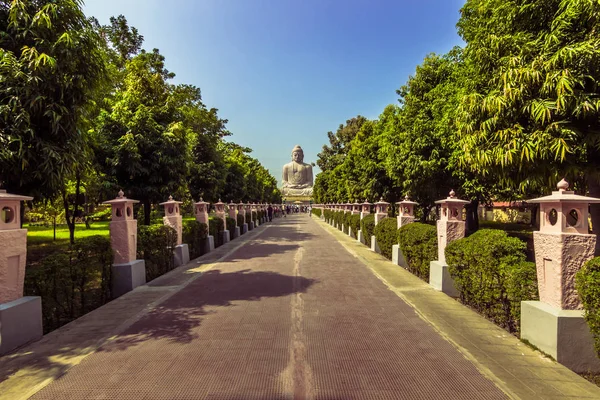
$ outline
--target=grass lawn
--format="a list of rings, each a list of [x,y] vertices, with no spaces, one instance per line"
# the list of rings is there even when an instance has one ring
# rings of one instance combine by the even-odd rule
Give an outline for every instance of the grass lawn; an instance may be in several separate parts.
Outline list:
[[[69,230],[67,225],[57,225],[56,230],[56,240],[54,240],[54,231],[52,226],[47,227],[43,226],[29,226],[25,223],[23,227],[28,230],[27,236],[28,264],[35,264],[35,262],[54,252],[66,247],[69,245]],[[75,230],[75,239],[97,235],[109,237],[109,221],[103,221],[101,222],[93,222],[90,228],[86,228],[85,224],[77,224]]]

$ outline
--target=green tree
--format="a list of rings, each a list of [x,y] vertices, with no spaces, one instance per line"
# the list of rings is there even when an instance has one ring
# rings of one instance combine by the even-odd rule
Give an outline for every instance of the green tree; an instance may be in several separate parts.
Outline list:
[[[505,186],[527,191],[533,191],[554,186],[561,175],[574,180],[584,175],[590,195],[600,196],[600,182],[598,174],[600,163],[600,90],[597,82],[600,77],[600,37],[598,33],[600,21],[600,2],[588,0],[467,0],[457,27],[466,44],[465,60],[474,71],[472,91],[462,101],[457,120],[461,142],[461,164],[475,173],[493,176]],[[600,231],[600,209],[595,205],[592,209],[592,222],[596,233]]]
[[[327,133],[329,140],[329,145],[324,145],[322,151],[318,155],[317,164],[322,171],[332,170],[343,162],[344,157],[348,152],[350,148],[350,143],[357,134],[362,126],[367,120],[365,117],[358,115],[357,117],[347,120],[345,125],[341,123],[335,134],[331,131]]]
[[[102,41],[82,12],[80,0],[38,0],[34,1],[14,0],[1,0],[0,5],[0,180],[4,180],[8,190],[44,197],[52,197],[60,190],[67,176],[72,174],[83,153],[85,121],[89,101],[95,90],[106,78]]]

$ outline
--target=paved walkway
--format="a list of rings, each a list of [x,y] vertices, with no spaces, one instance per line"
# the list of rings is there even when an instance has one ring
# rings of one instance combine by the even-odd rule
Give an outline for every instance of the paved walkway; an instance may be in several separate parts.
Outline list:
[[[456,399],[555,398],[599,398],[597,388],[557,364],[550,364],[571,392],[559,391],[548,393],[548,387],[520,392],[516,377],[503,376],[491,367],[490,348],[477,354],[468,343],[459,343],[457,321],[464,317],[483,328],[473,334],[492,346],[500,341],[513,360],[508,369],[521,367],[524,361],[515,357],[515,342],[507,342],[494,329],[482,331],[491,324],[470,312],[457,313],[457,320],[439,308],[442,303],[450,309],[463,306],[424,286],[421,281],[323,224],[302,214],[267,224],[201,258],[122,297],[9,356],[0,358],[0,398],[67,399]],[[423,304],[423,310],[415,311],[415,302]],[[405,294],[414,292],[421,296],[410,298]],[[442,313],[447,320],[435,320]],[[439,298],[447,303],[431,302]]]

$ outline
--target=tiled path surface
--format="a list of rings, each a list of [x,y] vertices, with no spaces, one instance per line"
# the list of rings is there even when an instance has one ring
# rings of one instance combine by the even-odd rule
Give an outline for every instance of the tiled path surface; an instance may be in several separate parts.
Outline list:
[[[162,302],[158,300],[150,311],[33,396],[37,399],[401,399],[502,399],[507,397],[454,347],[444,339],[408,305],[389,289],[360,261],[341,246],[337,240],[306,215],[278,220],[260,229],[252,238],[199,278],[181,285],[186,275],[174,274],[153,284],[154,290],[146,289],[146,293],[171,290],[175,293]]]

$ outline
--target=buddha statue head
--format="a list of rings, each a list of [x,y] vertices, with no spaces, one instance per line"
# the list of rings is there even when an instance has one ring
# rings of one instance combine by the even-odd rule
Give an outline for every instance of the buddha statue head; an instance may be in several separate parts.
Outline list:
[[[292,160],[298,163],[303,163],[304,156],[302,148],[298,145],[296,145],[292,151]]]

